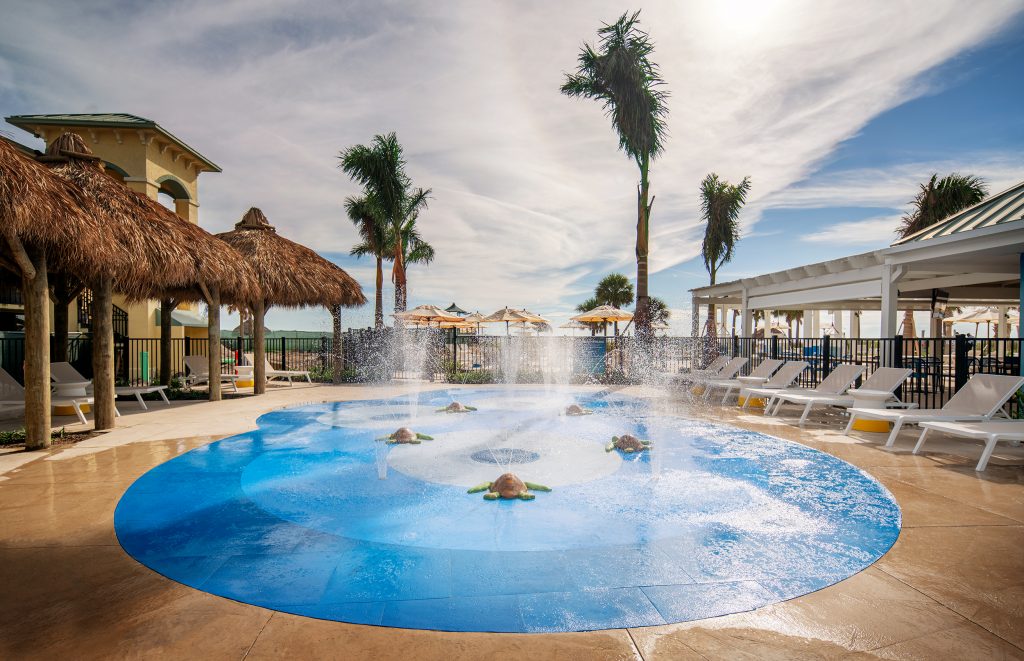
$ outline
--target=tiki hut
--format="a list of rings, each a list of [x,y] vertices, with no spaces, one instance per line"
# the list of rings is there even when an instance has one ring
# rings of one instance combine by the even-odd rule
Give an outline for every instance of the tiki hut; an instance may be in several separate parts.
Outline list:
[[[253,302],[252,311],[254,330],[254,391],[262,394],[266,389],[264,319],[267,309],[273,305],[289,307],[323,306],[328,308],[334,317],[335,340],[334,345],[334,368],[337,377],[340,368],[339,361],[340,308],[362,306],[366,301],[359,284],[343,270],[311,249],[280,236],[258,207],[249,209],[232,231],[216,235],[243,255],[256,272],[262,296]]]
[[[45,168],[6,140],[0,138],[0,229],[3,239],[0,249],[0,264],[20,279],[25,307],[25,405],[26,444],[29,449],[49,446],[51,432],[49,296],[48,265],[90,272],[95,263],[89,254],[104,251],[108,243],[103,234],[97,231],[100,225],[86,196],[74,185],[55,177]]]
[[[238,302],[250,300],[258,296],[256,279],[237,253],[197,226],[181,218],[158,203],[132,190],[103,172],[101,164],[78,134],[65,133],[51,143],[42,159],[58,177],[77,186],[103,215],[102,233],[118,248],[114,255],[99,253],[91,255],[97,266],[86,271],[83,279],[93,289],[93,363],[96,430],[110,428],[114,423],[114,382],[112,296],[115,290],[130,299],[204,300],[209,308],[209,355],[211,375],[220,372],[220,352],[215,349],[220,343],[219,313],[222,302]],[[210,380],[210,400],[220,399],[220,381]],[[169,354],[168,346],[162,346],[162,363]],[[169,346],[169,328],[165,342]]]

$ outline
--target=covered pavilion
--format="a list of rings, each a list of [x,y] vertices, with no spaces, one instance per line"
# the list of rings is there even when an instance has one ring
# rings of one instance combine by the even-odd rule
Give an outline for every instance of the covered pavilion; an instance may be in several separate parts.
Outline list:
[[[898,310],[933,310],[934,300],[948,299],[948,306],[1018,307],[1022,301],[1021,276],[1024,269],[1024,181],[919,232],[893,243],[890,247],[691,290],[695,329],[700,307],[713,304],[720,310],[735,309],[741,311],[741,337],[752,337],[754,310],[798,309],[813,312],[812,322],[819,310],[852,311],[851,336],[859,337],[859,312],[873,309],[881,312],[880,337],[895,337],[899,328]],[[807,323],[808,335],[815,335],[819,330],[811,323]],[[932,335],[938,335],[939,321],[933,320]],[[1000,337],[1007,337],[1009,327],[1001,329]]]

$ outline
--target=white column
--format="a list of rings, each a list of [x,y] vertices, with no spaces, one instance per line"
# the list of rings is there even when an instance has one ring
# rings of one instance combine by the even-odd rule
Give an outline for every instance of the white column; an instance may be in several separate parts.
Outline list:
[[[903,274],[903,269],[889,264],[884,264],[882,269],[881,288],[881,316],[880,337],[885,338],[890,338],[895,336],[899,327],[897,314],[898,294],[898,283]]]
[[[850,314],[851,315],[850,322],[850,338],[860,338],[861,333],[860,330],[861,310],[852,310]]]
[[[746,288],[744,288],[742,294],[741,321],[741,328],[740,335],[743,337],[752,337],[752,312],[748,306],[748,294]]]
[[[1007,318],[1008,306],[1000,306],[997,308],[999,315],[999,321],[997,325],[997,336],[1000,338],[1008,338],[1010,335],[1010,327]]]
[[[838,332],[841,337],[844,333],[843,332],[844,327],[843,320],[843,310],[832,310],[833,320],[833,324],[835,328]]]

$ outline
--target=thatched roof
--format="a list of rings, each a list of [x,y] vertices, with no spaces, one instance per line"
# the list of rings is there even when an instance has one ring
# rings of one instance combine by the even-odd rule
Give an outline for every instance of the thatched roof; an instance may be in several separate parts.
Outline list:
[[[74,184],[58,178],[16,146],[4,139],[0,139],[0,224],[26,245],[42,248],[47,252],[48,261],[55,266],[78,272],[88,272],[87,266],[93,261],[90,255],[103,250],[110,242],[98,230],[102,225],[85,193]],[[0,239],[0,253],[6,260],[11,254],[7,242]]]
[[[78,186],[103,214],[103,233],[116,247],[89,255],[95,262],[88,272],[104,272],[114,277],[114,289],[133,299],[145,299],[171,297],[181,300],[199,300],[203,298],[200,283],[220,289],[222,303],[249,302],[259,295],[258,282],[239,254],[229,246],[201,228],[181,218],[152,199],[130,189],[104,172],[100,160],[94,157],[83,139],[75,133],[64,133],[49,145],[46,155],[41,158],[57,176]]]
[[[259,208],[252,207],[232,231],[216,235],[239,251],[254,269],[268,304],[293,307],[341,305],[347,307],[363,305],[366,301],[359,284],[341,268],[325,259],[309,248],[280,236]]]

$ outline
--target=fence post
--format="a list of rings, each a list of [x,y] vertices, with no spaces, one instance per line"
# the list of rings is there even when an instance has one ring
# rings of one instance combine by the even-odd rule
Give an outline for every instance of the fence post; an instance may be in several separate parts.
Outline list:
[[[779,359],[779,353],[778,338],[776,335],[772,335],[770,341],[770,354],[771,358],[775,359]]]
[[[895,344],[892,353],[892,367],[899,368],[904,368],[903,351],[904,344],[902,335],[897,335],[894,339]],[[897,397],[902,401],[904,397],[904,384],[901,383],[896,392]]]
[[[831,361],[831,337],[828,335],[824,335],[822,341],[822,349],[821,353],[822,367],[822,379],[826,378],[832,370]]]
[[[130,379],[130,347],[131,341],[127,338],[123,338],[121,347],[122,357],[122,378],[125,383],[130,385],[133,383]]]
[[[184,356],[188,356],[192,355],[191,346],[191,342],[192,338],[189,336],[185,336],[184,341]]]
[[[281,370],[288,370],[286,359],[286,338],[282,336],[280,339],[281,366]]]
[[[739,356],[740,350],[739,344],[739,340],[738,336],[734,335],[732,337],[732,356],[735,357]]]
[[[969,378],[969,346],[966,336],[958,333],[955,337],[954,352],[954,392],[957,392],[965,385]]]
[[[243,346],[243,337],[240,333],[236,338],[236,366],[241,365],[243,360],[243,355],[244,351]]]

